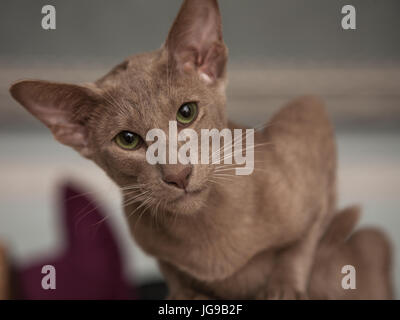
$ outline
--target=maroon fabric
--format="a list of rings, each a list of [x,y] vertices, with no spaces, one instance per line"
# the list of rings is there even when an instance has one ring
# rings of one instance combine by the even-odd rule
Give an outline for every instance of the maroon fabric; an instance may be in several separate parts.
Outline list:
[[[70,184],[63,184],[60,206],[65,233],[59,236],[66,236],[67,249],[57,257],[43,259],[17,271],[17,280],[19,291],[19,298],[24,299],[128,299],[132,297],[128,283],[124,278],[120,252],[106,216],[97,203],[83,192]],[[56,289],[43,290],[41,283],[44,276],[41,272],[44,265],[53,265],[56,270]]]

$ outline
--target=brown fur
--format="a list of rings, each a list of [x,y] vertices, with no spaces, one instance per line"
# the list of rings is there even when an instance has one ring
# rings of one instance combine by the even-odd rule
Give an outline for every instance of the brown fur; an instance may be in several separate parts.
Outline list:
[[[7,255],[5,248],[0,244],[0,300],[3,300],[10,299],[10,275],[8,262]]]
[[[359,216],[359,208],[355,207],[351,207],[344,210],[336,216],[323,239],[318,249],[310,282],[309,294],[311,298],[318,299],[393,299],[391,271],[392,265],[391,257],[392,251],[389,241],[384,233],[374,228],[364,228],[351,234]],[[356,273],[356,290],[343,290],[341,286],[341,281],[344,275],[341,272],[341,268],[346,265],[351,265],[355,267]]]
[[[318,244],[335,211],[336,173],[336,153],[334,133],[321,101],[313,97],[302,97],[290,103],[276,114],[265,129],[256,133],[255,144],[268,143],[257,150],[255,172],[249,176],[231,176],[227,183],[215,174],[214,165],[193,165],[188,187],[184,190],[161,181],[165,173],[181,172],[187,165],[149,165],[145,158],[146,143],[136,151],[127,151],[118,147],[113,139],[120,131],[130,130],[145,138],[148,129],[159,128],[168,134],[168,121],[173,120],[178,109],[185,102],[198,101],[199,114],[190,127],[194,130],[233,127],[227,121],[225,92],[227,51],[222,39],[221,20],[216,0],[186,0],[183,5],[163,47],[156,51],[131,57],[95,83],[81,86],[35,81],[25,81],[14,84],[11,89],[12,96],[48,126],[59,141],[74,148],[84,156],[96,162],[121,187],[136,186],[135,191],[123,189],[126,215],[134,238],[145,251],[157,258],[169,285],[171,298],[215,297],[220,298],[306,298],[310,275]],[[132,201],[132,193],[137,197]]]

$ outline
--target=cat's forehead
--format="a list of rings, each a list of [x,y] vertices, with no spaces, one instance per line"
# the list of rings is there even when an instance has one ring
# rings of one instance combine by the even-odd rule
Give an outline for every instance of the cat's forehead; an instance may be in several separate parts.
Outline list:
[[[162,52],[158,51],[150,53],[137,55],[130,58],[115,67],[104,77],[97,81],[97,85],[102,89],[104,96],[119,104],[128,103],[139,109],[157,109],[161,107],[164,109],[171,105],[174,109],[177,103],[182,103],[191,100],[199,100],[202,94],[207,94],[197,80],[189,76],[178,76],[171,71],[168,67],[167,61]]]
[[[164,70],[160,54],[156,52],[152,53],[149,53],[137,55],[129,58],[116,66],[103,77],[96,82],[97,85],[106,92],[113,93],[117,92],[121,95],[125,94],[128,92],[139,96],[147,92],[154,92],[162,87]]]
[[[173,120],[178,109],[183,103],[191,101],[199,101],[204,100],[203,96],[208,96],[197,79],[190,76],[177,76],[168,70],[166,62],[160,54],[156,53],[144,54],[133,57],[116,66],[105,76],[96,82],[101,91],[105,101],[105,109],[101,112],[103,119],[112,119],[114,124],[118,122],[118,127],[125,128],[134,128],[141,133],[146,130],[157,127],[161,128],[168,124],[168,120]]]

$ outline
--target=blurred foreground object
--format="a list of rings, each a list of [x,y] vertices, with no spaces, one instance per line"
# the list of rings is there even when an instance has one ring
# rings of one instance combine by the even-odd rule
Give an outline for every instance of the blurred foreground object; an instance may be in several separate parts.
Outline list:
[[[10,279],[8,263],[6,250],[5,249],[0,242],[0,300],[5,300],[10,298],[10,291],[9,287]]]
[[[17,298],[22,299],[128,299],[133,298],[130,287],[124,276],[120,251],[106,215],[101,206],[89,196],[87,191],[82,191],[70,183],[63,183],[61,190],[61,197],[59,201],[62,223],[67,241],[67,248],[57,257],[51,257],[37,261],[25,268],[18,270],[16,274],[18,285],[18,293]],[[42,280],[48,273],[42,273],[43,266],[52,266],[55,270],[56,289],[45,289],[42,285]]]

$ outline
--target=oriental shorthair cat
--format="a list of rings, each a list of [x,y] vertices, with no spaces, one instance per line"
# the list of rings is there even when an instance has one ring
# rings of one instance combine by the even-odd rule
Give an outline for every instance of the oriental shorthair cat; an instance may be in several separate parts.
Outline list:
[[[170,299],[221,299],[390,298],[389,273],[390,249],[384,235],[374,230],[366,230],[355,240],[347,239],[355,225],[358,208],[350,208],[336,215],[336,151],[334,134],[330,121],[320,100],[310,96],[301,97],[287,104],[254,134],[255,166],[253,173],[248,175],[234,175],[235,164],[150,164],[146,159],[146,150],[152,145],[145,138],[148,131],[158,127],[168,135],[169,121],[178,121],[178,130],[189,127],[200,134],[201,129],[226,129],[242,128],[228,121],[226,113],[227,49],[223,41],[221,17],[216,0],[185,0],[161,48],[155,51],[131,56],[95,82],[80,85],[34,80],[16,82],[10,90],[13,97],[51,130],[56,140],[71,147],[100,166],[121,189],[124,209],[133,237],[143,250],[156,258],[168,285]],[[340,290],[340,263],[353,265],[364,270],[359,281],[361,290]],[[364,255],[379,252],[381,259],[372,263]],[[329,233],[338,233],[337,239]]]

